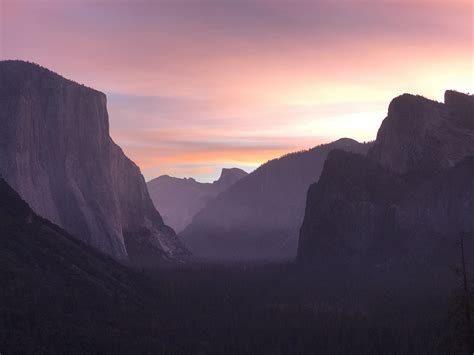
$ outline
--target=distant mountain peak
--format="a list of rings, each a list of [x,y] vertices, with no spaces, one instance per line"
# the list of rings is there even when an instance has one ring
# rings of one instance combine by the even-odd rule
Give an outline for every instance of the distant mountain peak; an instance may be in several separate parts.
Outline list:
[[[222,168],[220,176],[218,180],[214,181],[214,183],[219,184],[224,184],[227,186],[229,186],[248,174],[248,173],[241,169],[237,168]]]
[[[329,144],[332,144],[338,146],[351,146],[359,144],[359,142],[351,138],[343,137]]]
[[[247,175],[246,171],[236,168],[223,168],[219,178],[212,183],[201,183],[197,181],[192,177],[184,178],[171,177],[167,175],[156,178],[148,182],[147,186],[155,207],[161,212],[166,223],[170,225],[178,232],[184,229],[192,220],[195,215],[211,200],[231,186],[243,177]]]

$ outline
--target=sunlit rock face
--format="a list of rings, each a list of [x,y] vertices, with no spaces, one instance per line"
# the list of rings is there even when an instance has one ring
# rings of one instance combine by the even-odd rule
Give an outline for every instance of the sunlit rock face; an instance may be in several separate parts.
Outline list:
[[[170,225],[177,233],[181,232],[192,220],[197,213],[206,206],[209,201],[231,186],[240,179],[247,175],[246,171],[236,168],[227,169],[223,168],[219,179],[211,183],[202,183],[198,182],[192,178],[178,178],[165,175],[155,178],[147,183],[148,190],[155,206],[161,213],[166,224]]]
[[[160,215],[154,207],[139,169],[110,138],[106,96],[102,93],[66,79],[48,70],[33,64],[19,61],[2,61],[0,67],[0,172],[8,183],[22,196],[37,213],[62,227],[72,234],[100,250],[117,258],[129,259],[139,262],[150,262],[157,260],[179,258],[186,253],[172,229],[165,226]],[[141,255],[139,250],[147,250],[146,255]]]
[[[332,262],[339,264],[353,263],[383,267],[410,261],[423,262],[440,265],[454,263],[457,256],[456,242],[462,233],[474,231],[474,131],[473,96],[447,91],[445,104],[434,102],[418,96],[403,95],[393,100],[390,106],[388,115],[379,130],[376,141],[366,157],[336,150],[329,155],[319,181],[309,188],[304,221],[301,228],[298,251],[298,260],[311,263]]]
[[[344,138],[309,150],[290,154],[268,162],[237,182],[218,196],[207,203],[206,207],[195,216],[192,222],[180,235],[187,246],[199,257],[225,260],[286,259],[295,258],[298,239],[298,234],[304,214],[306,194],[310,184],[318,180],[325,160],[330,151],[337,148],[355,152],[365,153],[371,144],[359,143],[351,139]]]

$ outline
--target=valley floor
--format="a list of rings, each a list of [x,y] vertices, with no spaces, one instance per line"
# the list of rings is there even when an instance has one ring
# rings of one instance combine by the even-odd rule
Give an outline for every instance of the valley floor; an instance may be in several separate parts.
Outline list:
[[[136,272],[137,284],[144,285],[138,291],[143,293],[135,302],[112,295],[110,299],[82,299],[80,285],[69,285],[60,293],[48,291],[51,285],[19,294],[12,288],[4,288],[2,295],[0,333],[0,353],[5,354],[153,354],[464,354],[463,315],[456,313],[456,302],[447,286],[438,285],[420,272],[401,279],[393,276],[382,277],[369,273],[357,274],[352,270],[321,270],[302,268],[291,263],[255,263],[251,264],[195,264],[177,267],[170,266],[151,271]]]

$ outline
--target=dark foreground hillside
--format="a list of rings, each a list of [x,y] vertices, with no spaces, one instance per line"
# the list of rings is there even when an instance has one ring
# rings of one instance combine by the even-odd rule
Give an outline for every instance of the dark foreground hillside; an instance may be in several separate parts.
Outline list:
[[[144,313],[144,307],[151,311],[152,292],[141,277],[131,270],[72,237],[59,227],[36,215],[11,187],[0,177],[0,354],[33,354],[111,352],[119,347],[125,324],[134,320],[129,315]]]

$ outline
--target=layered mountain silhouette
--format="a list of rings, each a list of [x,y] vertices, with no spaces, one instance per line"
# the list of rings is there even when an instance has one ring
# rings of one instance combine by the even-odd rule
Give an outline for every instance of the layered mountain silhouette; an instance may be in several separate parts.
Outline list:
[[[444,104],[421,97],[406,94],[394,99],[378,132],[376,141],[365,156],[337,150],[330,153],[326,162],[320,179],[309,188],[304,222],[301,228],[298,251],[298,260],[309,263],[328,262],[384,267],[406,262],[454,265],[458,251],[456,244],[462,233],[471,233],[474,229],[474,96],[447,90]]]
[[[96,248],[115,257],[141,263],[151,263],[166,259],[181,259],[187,255],[187,251],[179,241],[172,229],[164,224],[160,215],[154,207],[139,169],[109,137],[109,124],[106,103],[106,96],[102,93],[71,81],[35,64],[19,61],[1,61],[0,69],[0,172],[5,179],[36,212]]]
[[[304,214],[306,193],[310,184],[318,179],[328,153],[336,148],[363,153],[367,151],[369,144],[362,144],[350,139],[344,138],[329,144],[322,145],[306,151],[290,154],[268,162],[237,182],[206,205],[180,235],[187,246],[198,256],[219,259],[258,259],[291,258],[295,256],[297,247],[298,233]]]
[[[209,201],[228,188],[243,177],[247,175],[246,171],[236,168],[227,169],[225,167],[221,172],[220,178],[212,183],[202,183],[198,182],[192,178],[178,178],[165,175],[155,178],[147,183],[148,190],[155,206],[160,212],[166,224],[170,226],[178,233],[184,229],[192,220],[195,214],[201,210]]]

